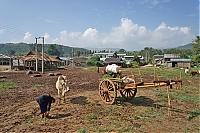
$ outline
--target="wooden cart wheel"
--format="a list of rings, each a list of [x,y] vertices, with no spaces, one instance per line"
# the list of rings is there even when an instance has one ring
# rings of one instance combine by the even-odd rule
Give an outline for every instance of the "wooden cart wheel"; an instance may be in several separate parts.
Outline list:
[[[99,87],[99,93],[102,100],[104,102],[107,104],[113,104],[115,101],[116,95],[117,95],[115,86],[113,82],[109,79],[104,79],[100,82]]]
[[[137,88],[127,88],[129,89],[120,90],[120,93],[122,97],[125,97],[130,99],[134,97],[135,97],[135,96],[137,92]]]

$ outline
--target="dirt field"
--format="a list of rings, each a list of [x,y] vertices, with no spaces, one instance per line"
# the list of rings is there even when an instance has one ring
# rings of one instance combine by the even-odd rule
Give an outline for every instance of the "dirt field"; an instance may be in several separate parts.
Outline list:
[[[156,95],[159,91],[155,89],[139,89],[135,99],[140,102],[129,101],[125,101],[119,98],[114,105],[106,105],[101,100],[98,93],[98,87],[99,83],[98,80],[102,76],[95,70],[86,70],[79,68],[69,68],[66,70],[52,71],[52,73],[61,73],[67,76],[70,81],[70,91],[66,93],[67,98],[66,103],[62,103],[59,105],[56,103],[52,104],[51,112],[52,119],[41,119],[39,107],[35,99],[42,94],[49,93],[57,99],[57,91],[55,88],[55,83],[57,79],[57,76],[47,76],[51,72],[46,72],[40,77],[33,77],[30,75],[26,75],[26,71],[8,72],[0,72],[0,76],[6,76],[4,80],[8,81],[17,82],[18,87],[0,92],[0,132],[63,132],[72,133],[77,131],[84,130],[89,133],[94,132],[147,132],[145,133],[154,132],[198,132],[199,130],[199,112],[193,117],[189,117],[189,112],[198,107],[199,103],[194,105],[187,101],[171,100],[172,108],[170,117],[168,117],[167,102],[166,98],[166,103],[162,104],[156,101]],[[199,86],[199,78],[196,78],[191,81],[183,79],[184,86]],[[138,112],[143,110],[152,112],[156,112],[156,115],[146,116],[141,115],[137,116]],[[159,116],[159,112],[161,112]]]

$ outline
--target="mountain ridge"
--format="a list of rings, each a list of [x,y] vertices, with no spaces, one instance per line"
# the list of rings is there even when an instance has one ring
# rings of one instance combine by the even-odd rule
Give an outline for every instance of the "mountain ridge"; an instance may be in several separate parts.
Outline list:
[[[19,43],[0,43],[0,54],[5,54],[20,53],[24,55],[25,55],[29,52],[31,51],[35,51],[35,44]],[[44,44],[44,52],[46,52],[48,48],[49,45],[55,45],[59,47],[62,50],[61,53],[63,57],[63,54],[67,54],[69,55],[73,52],[71,51],[76,52],[83,53],[83,55],[86,51],[87,52],[91,50],[100,51],[106,50],[117,51],[121,48],[91,48],[87,47],[85,48],[71,47],[58,44]],[[191,43],[181,46],[176,47],[176,49],[192,49],[192,44]],[[166,48],[169,49],[173,49],[171,48]]]

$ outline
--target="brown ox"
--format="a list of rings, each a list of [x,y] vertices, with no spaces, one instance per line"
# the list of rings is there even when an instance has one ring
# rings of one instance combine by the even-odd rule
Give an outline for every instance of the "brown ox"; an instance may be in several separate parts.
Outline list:
[[[198,75],[199,73],[199,71],[197,70],[191,70],[190,75],[195,76],[193,75]]]

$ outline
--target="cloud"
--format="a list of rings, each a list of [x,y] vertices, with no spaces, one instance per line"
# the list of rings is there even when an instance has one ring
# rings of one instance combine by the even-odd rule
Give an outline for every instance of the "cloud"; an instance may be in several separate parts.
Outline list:
[[[4,33],[6,30],[4,29],[0,29],[0,34]]]
[[[57,23],[59,22],[47,19],[44,19],[45,22],[50,23]]]
[[[87,29],[83,32],[70,32],[66,30],[61,31],[56,37],[53,37],[48,34],[50,33],[45,33],[44,38],[45,36],[45,43],[53,43],[74,47],[80,47],[85,48],[83,47],[98,48],[123,48],[128,51],[136,51],[144,49],[146,47],[151,47],[156,49],[165,48],[171,48],[179,46],[185,45],[192,42],[192,39],[196,38],[195,37],[191,32],[189,27],[169,26],[165,23],[163,22],[154,29],[150,30],[146,27],[135,23],[131,20],[127,18],[122,18],[120,23],[119,26],[111,28],[110,32],[104,33],[99,32],[97,29],[93,28],[89,28]],[[27,32],[24,37],[24,41],[27,40],[25,41],[31,40],[31,36],[33,38],[32,34],[28,32]]]
[[[33,38],[33,36],[30,32],[26,32],[24,36],[23,41],[27,42]]]
[[[139,50],[143,49],[144,47],[163,48],[169,48],[187,44],[192,41],[191,40],[195,36],[190,33],[190,28],[186,27],[177,27],[179,26],[172,27],[168,26],[163,22],[154,30],[149,30],[144,26],[139,26],[138,24],[134,24],[131,20],[122,18],[124,19],[121,19],[121,25],[117,27],[114,27],[111,32],[102,38],[102,44],[104,44],[100,46],[105,46],[123,48],[130,51]]]
[[[38,19],[44,21],[48,23],[52,23],[57,24],[60,22],[56,21],[46,18],[38,17]]]
[[[50,35],[47,33],[45,33],[44,37],[45,39],[49,39]]]
[[[82,36],[81,32],[67,32],[65,29],[63,32],[62,30],[59,34],[59,36],[54,39],[52,39],[52,43],[54,43],[64,45],[75,47],[77,46],[78,47],[82,47],[84,46],[80,46],[84,44],[81,39],[81,34]]]
[[[162,3],[166,3],[172,1],[170,0],[140,0],[139,3],[145,5],[157,6],[158,4]]]
[[[82,37],[88,39],[86,38],[90,38],[93,39],[97,37],[98,31],[95,29],[90,28],[88,29],[83,33]]]

